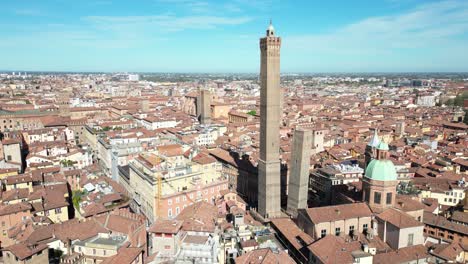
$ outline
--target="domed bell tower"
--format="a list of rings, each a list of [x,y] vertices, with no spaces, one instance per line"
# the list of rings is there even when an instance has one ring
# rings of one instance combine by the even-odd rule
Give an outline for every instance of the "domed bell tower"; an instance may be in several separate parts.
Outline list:
[[[381,141],[376,148],[376,159],[373,159],[368,165],[365,171],[365,175],[363,178],[363,199],[370,207],[373,211],[379,213],[394,206],[396,197],[396,187],[398,182],[397,177],[396,169],[392,161],[388,159],[388,154],[389,148],[387,144]]]

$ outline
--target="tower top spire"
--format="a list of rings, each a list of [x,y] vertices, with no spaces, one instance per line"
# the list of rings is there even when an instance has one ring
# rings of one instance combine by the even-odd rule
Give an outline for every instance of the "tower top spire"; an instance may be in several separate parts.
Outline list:
[[[369,143],[368,142],[368,146],[374,147],[375,148],[379,145],[380,141],[378,134],[378,131],[376,127],[374,130],[374,133]]]
[[[266,34],[268,36],[274,36],[274,32],[275,30],[272,24],[272,20],[270,18],[270,23],[267,29]]]

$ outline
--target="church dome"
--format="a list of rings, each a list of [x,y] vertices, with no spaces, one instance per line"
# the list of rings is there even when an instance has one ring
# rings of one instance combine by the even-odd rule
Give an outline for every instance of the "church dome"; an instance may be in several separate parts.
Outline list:
[[[395,181],[397,180],[397,176],[396,169],[392,161],[390,160],[383,160],[373,159],[368,165],[365,172],[365,177],[369,178],[370,179],[382,181]]]
[[[387,145],[385,142],[381,142],[377,145],[377,149],[381,150],[385,150],[388,151],[389,149],[388,143]]]

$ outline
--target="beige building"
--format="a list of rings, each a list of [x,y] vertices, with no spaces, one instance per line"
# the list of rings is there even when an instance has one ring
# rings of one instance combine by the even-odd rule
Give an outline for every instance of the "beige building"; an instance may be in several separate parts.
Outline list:
[[[4,139],[0,144],[2,145],[1,150],[3,150],[3,160],[0,160],[0,168],[16,168],[23,169],[23,163],[21,147],[21,140],[17,139]]]
[[[314,239],[322,238],[330,234],[340,236],[355,235],[358,233],[365,233],[371,229],[372,213],[366,203],[354,203],[352,204],[347,204],[334,206],[318,207],[298,210],[299,213],[297,221],[298,226],[302,229]]]
[[[41,121],[41,117],[46,116],[50,116],[57,117],[57,112],[46,111],[42,112],[35,110],[10,111],[0,110],[0,131],[4,132],[7,131],[25,130],[30,129],[42,128],[44,127]]]
[[[85,128],[82,135],[80,135],[80,140],[82,144],[88,144],[91,149],[93,154],[97,154],[98,152],[98,146],[99,132],[89,126],[85,126]]]
[[[436,199],[440,205],[449,206],[455,206],[459,204],[463,204],[465,197],[465,186],[459,186],[455,184],[449,184],[445,182],[440,181],[440,184],[436,183],[436,182],[426,184],[432,188],[420,188],[421,192],[420,191],[419,197],[423,199],[426,198],[431,198]]]
[[[48,246],[46,244],[32,245],[28,245],[24,243],[20,243],[8,247],[3,250],[3,263],[8,264],[49,264]]]
[[[376,223],[378,236],[391,247],[396,250],[401,248],[424,244],[424,235],[423,237],[424,224],[416,220],[405,213],[395,209],[391,208],[381,213],[376,216]]]
[[[5,197],[3,202],[10,205],[16,204],[24,208],[30,208],[31,213],[40,216],[46,216],[55,223],[63,222],[69,219],[68,212],[68,192],[66,183],[61,184],[47,185],[40,188],[39,190],[37,186],[41,183],[40,177],[29,175],[17,175],[8,177],[3,180],[3,185],[5,186],[4,197],[9,196],[10,198],[5,202]],[[17,219],[19,215],[23,215],[24,212],[18,212],[13,219]],[[49,194],[47,195],[41,195],[41,188]],[[16,211],[13,208],[9,210]],[[26,215],[29,215],[29,211]],[[21,211],[26,211],[25,209]]]
[[[169,260],[179,252],[181,245],[181,228],[184,221],[174,220],[156,220],[154,224],[150,227],[148,231],[151,242],[152,247],[150,250],[150,254],[158,253],[158,259],[162,260],[167,259]]]
[[[231,108],[231,106],[232,105],[218,102],[212,102],[211,106],[211,110],[212,118],[216,119],[229,117],[228,116],[228,114]]]
[[[229,111],[228,115],[229,121],[229,122],[234,123],[244,123],[252,121],[254,118],[253,116],[242,112],[234,111]]]
[[[99,264],[106,258],[116,255],[121,248],[123,247],[127,240],[127,237],[124,235],[112,235],[100,233],[98,235],[89,239],[83,241],[79,241],[75,242],[72,246],[72,251],[81,255],[81,259],[80,263],[87,264]]]
[[[159,218],[167,218],[171,219],[175,217],[186,207],[198,201],[214,202],[215,198],[220,196],[220,191],[224,190],[228,188],[228,179],[221,174],[222,168],[221,164],[216,161],[216,159],[206,154],[199,154],[191,159],[184,156],[182,145],[172,145],[160,146],[156,152],[149,152],[141,154],[129,163],[130,185],[130,190],[128,190],[133,199],[132,208],[144,214],[152,222]]]

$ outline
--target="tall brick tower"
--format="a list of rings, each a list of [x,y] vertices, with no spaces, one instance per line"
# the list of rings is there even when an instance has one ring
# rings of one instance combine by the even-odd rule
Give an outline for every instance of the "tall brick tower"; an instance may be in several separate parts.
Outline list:
[[[200,114],[199,118],[201,124],[209,124],[211,121],[211,96],[209,91],[205,90],[201,90],[200,93]]]
[[[292,141],[293,141],[290,165],[290,173],[288,194],[287,209],[288,213],[296,219],[298,210],[301,209],[307,208],[309,177],[310,160],[311,154],[313,133],[316,133],[316,131],[302,129],[297,126],[294,132]]]
[[[276,36],[274,28],[271,23],[266,31],[266,36],[260,39],[261,61],[260,77],[261,81],[260,118],[260,155],[258,165],[258,213],[267,219],[281,216],[280,168],[279,153],[280,96],[280,56],[281,38]]]

